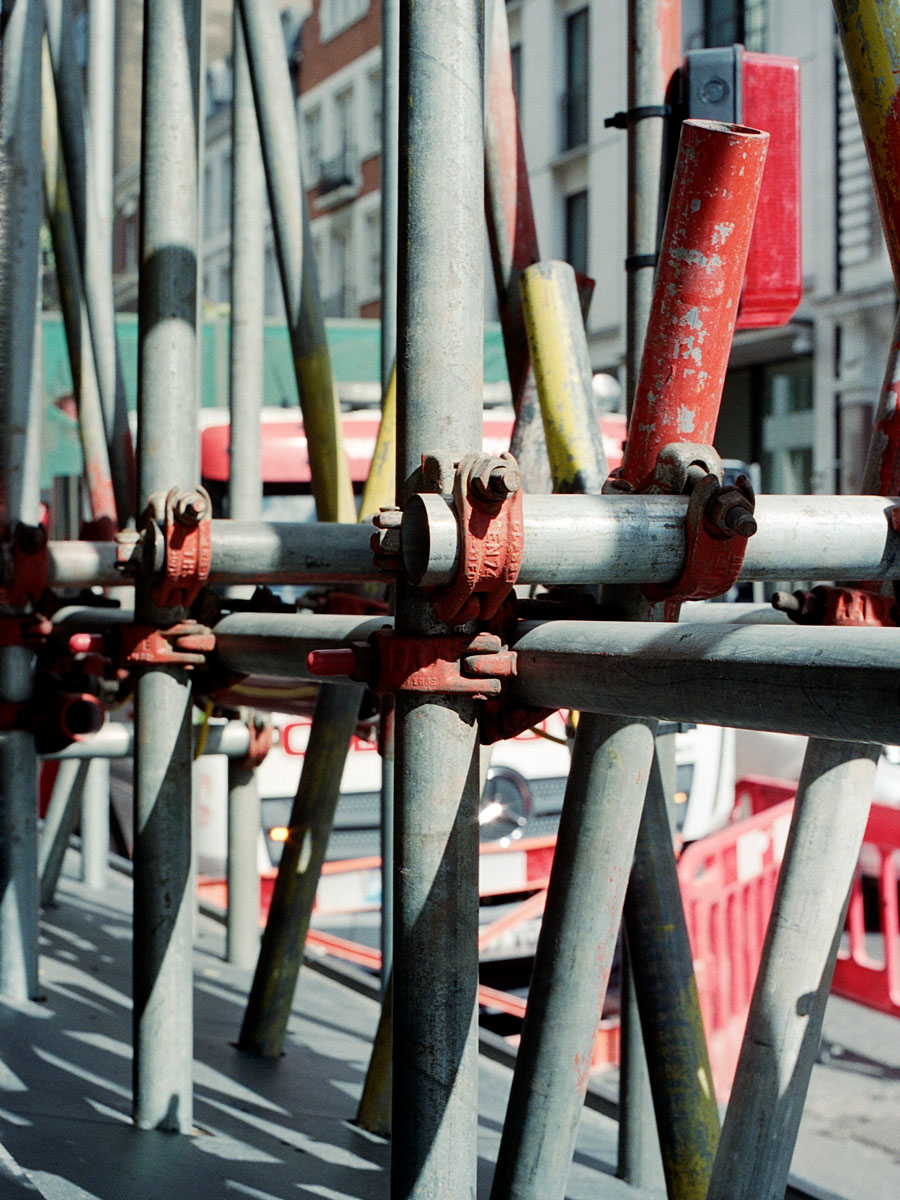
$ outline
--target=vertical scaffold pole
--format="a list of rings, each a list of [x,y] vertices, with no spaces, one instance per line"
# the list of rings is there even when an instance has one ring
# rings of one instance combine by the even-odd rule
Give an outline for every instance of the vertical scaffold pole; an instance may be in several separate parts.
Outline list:
[[[41,41],[44,9],[41,0],[20,0],[4,17],[0,48],[0,352],[0,535],[7,539],[17,522],[37,523],[39,492],[30,472],[34,370],[41,201]],[[36,998],[38,990],[38,882],[37,877],[36,760],[32,735],[16,731],[0,735],[0,995],[13,1000]],[[31,692],[31,653],[25,646],[0,647],[0,700],[17,704],[28,700]]]
[[[784,1193],[812,1067],[815,1060],[850,889],[869,812],[879,747],[809,740],[786,849],[709,1192],[710,1200],[769,1200]],[[900,209],[892,131],[898,98],[896,66],[900,60],[900,14],[895,4],[835,1],[834,6],[867,150],[895,279],[900,280]],[[900,325],[896,326],[863,477],[864,492],[891,496],[900,478],[900,419],[895,388]]]
[[[633,407],[622,475],[627,483],[639,488],[650,476],[661,448],[689,439],[709,444],[713,439],[769,135],[713,123],[684,123]],[[718,1117],[676,873],[665,796],[657,778],[648,788],[625,907],[628,942],[668,1191],[672,1200],[702,1200],[706,1193],[718,1132]],[[643,601],[635,606],[658,620],[664,613]]]
[[[138,483],[141,514],[174,486],[186,490],[195,485],[197,469],[197,153],[201,0],[153,0],[145,4],[142,149]],[[134,987],[134,1117],[139,1128],[189,1131],[192,1126],[192,1025],[191,684],[185,668],[154,666],[141,669],[136,680],[135,749]],[[136,588],[136,619],[162,625],[181,613],[157,608],[144,585]]]
[[[231,519],[259,520],[262,510],[260,415],[263,391],[263,358],[265,181],[243,31],[236,8],[233,19],[232,181],[231,208],[232,221],[231,284],[229,510]],[[260,820],[260,800],[255,768],[239,760],[228,759],[228,897],[226,943],[226,960],[248,969],[254,965],[258,952],[259,877],[257,855]]]
[[[308,208],[303,184],[292,90],[277,7],[238,0],[255,100],[275,242],[277,250],[297,383],[307,439],[313,490],[319,520],[353,521],[356,513],[347,460],[342,444],[339,408],[326,338],[316,263],[310,234]]]
[[[520,300],[519,279],[521,271],[539,261],[540,256],[525,154],[513,81],[506,5],[497,0],[486,7],[487,69],[485,127],[485,214],[512,398],[516,414],[510,448],[519,463],[528,489],[544,491],[550,485],[544,432]]]
[[[555,1200],[564,1196],[619,928],[629,872],[653,751],[655,722],[625,722],[618,718],[582,714],[577,732],[558,833],[551,879],[529,990],[528,1004],[492,1190],[494,1200]]]
[[[632,855],[653,751],[654,723],[583,714],[578,725],[538,947],[535,955],[526,1014],[491,1195],[519,1200],[564,1196],[620,922]],[[607,473],[597,420],[592,410],[589,361],[574,273],[566,263],[539,263],[524,269],[521,276],[522,307],[555,492],[598,491]]]
[[[134,498],[134,458],[122,372],[117,353],[111,255],[111,166],[96,158],[91,138],[95,119],[103,139],[109,164],[113,89],[112,34],[107,25],[115,17],[102,9],[113,6],[109,0],[94,0],[89,25],[97,24],[94,61],[90,73],[92,98],[91,123],[85,124],[84,90],[76,50],[70,0],[46,0],[46,24],[56,89],[61,141],[79,256],[97,380],[102,407],[119,523],[122,527],[132,514]],[[105,215],[100,190],[106,190]]]
[[[478,786],[477,719],[474,703],[452,697],[422,698],[400,692],[396,709],[394,1020],[392,1197],[399,1200],[475,1195],[477,1151],[477,1052],[476,1025],[478,897]],[[400,249],[398,280],[398,501],[421,488],[421,455],[437,458],[435,490],[449,490],[454,461],[481,442],[483,261],[482,9],[463,0],[441,0],[425,5],[403,0],[401,8]],[[413,636],[441,630],[423,595],[398,583],[396,623]]]
[[[880,747],[811,739],[807,751],[734,1082],[708,1192],[709,1200],[779,1200],[784,1194],[812,1067],[817,1056],[824,1014],[852,881],[868,816]]]
[[[666,198],[663,193],[664,109],[667,91],[681,56],[681,0],[628,0],[628,112],[660,113],[627,122],[626,349],[626,404],[630,414],[651,306]],[[645,1187],[659,1182],[661,1167],[649,1079],[626,937],[623,941],[622,960],[620,1100],[617,1174],[628,1182]]]

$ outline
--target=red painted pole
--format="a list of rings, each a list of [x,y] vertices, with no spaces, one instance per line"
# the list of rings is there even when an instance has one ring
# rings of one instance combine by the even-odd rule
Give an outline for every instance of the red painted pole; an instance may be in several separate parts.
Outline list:
[[[679,442],[712,443],[737,314],[739,300],[769,134],[738,126],[706,121],[687,121],[683,125],[649,321],[621,476],[636,488],[652,473],[661,448]]]

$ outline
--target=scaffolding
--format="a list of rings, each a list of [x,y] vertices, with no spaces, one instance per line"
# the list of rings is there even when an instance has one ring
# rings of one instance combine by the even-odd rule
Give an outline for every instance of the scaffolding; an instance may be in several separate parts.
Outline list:
[[[658,243],[665,94],[681,52],[678,0],[630,0],[629,140],[628,439],[622,468],[608,474],[592,395],[583,316],[592,289],[565,264],[541,261],[516,115],[504,5],[442,0],[384,4],[384,417],[359,522],[343,448],[302,180],[290,78],[275,4],[235,3],[230,518],[215,519],[198,475],[197,356],[202,0],[148,0],[145,5],[138,434],[133,452],[113,334],[109,218],[94,190],[103,124],[86,127],[68,0],[20,0],[0,7],[0,529],[3,535],[0,700],[0,995],[18,1002],[38,995],[39,900],[51,893],[79,803],[91,879],[103,880],[104,776],[89,772],[128,746],[98,725],[99,699],[133,686],[135,703],[134,1004],[134,1123],[142,1130],[192,1130],[191,705],[237,679],[259,676],[320,684],[306,760],[238,1044],[245,1054],[279,1056],[362,688],[384,698],[385,809],[385,1000],[359,1123],[392,1134],[392,1196],[402,1200],[477,1193],[478,812],[481,744],[563,706],[581,712],[492,1197],[540,1200],[564,1195],[598,1022],[622,923],[628,960],[618,1173],[637,1188],[653,1181],[658,1147],[671,1200],[783,1197],[882,744],[898,742],[893,589],[899,581],[897,343],[891,348],[862,496],[756,496],[746,479],[726,487],[713,441],[769,135],[713,122],[684,122],[662,237]],[[665,807],[672,744],[656,733],[661,719],[807,734],[809,744],[731,1100],[720,1127]],[[260,518],[262,188],[268,193],[319,525],[277,525]],[[41,347],[35,333],[41,213],[52,228],[82,437],[90,523],[79,540],[49,539],[40,512]],[[900,12],[894,0],[834,0],[896,277],[900,266],[894,127]],[[215,748],[229,755],[229,956],[254,962],[253,832],[258,823],[251,726],[229,725]],[[511,455],[482,453],[483,230],[486,217],[516,413]],[[738,580],[828,579],[815,604],[781,595],[782,618],[735,623],[726,604],[698,619],[681,604],[720,596]],[[348,612],[276,612],[227,599],[236,584],[351,586]],[[65,758],[39,848],[35,814],[39,757],[56,751]],[[90,73],[92,121],[111,88],[111,56],[98,48]],[[116,589],[120,607],[68,600],[81,589]],[[564,589],[530,610],[515,597],[524,586]],[[110,5],[91,4],[91,26],[102,49]],[[390,620],[374,604],[390,587]]]

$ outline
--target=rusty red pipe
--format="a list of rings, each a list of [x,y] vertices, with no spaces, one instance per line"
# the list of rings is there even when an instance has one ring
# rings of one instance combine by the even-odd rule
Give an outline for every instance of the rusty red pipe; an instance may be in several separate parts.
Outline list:
[[[683,442],[712,444],[730,351],[769,135],[744,127],[706,121],[686,121],[683,125],[647,331],[621,475],[631,486],[640,487],[652,474],[659,452],[668,444]]]

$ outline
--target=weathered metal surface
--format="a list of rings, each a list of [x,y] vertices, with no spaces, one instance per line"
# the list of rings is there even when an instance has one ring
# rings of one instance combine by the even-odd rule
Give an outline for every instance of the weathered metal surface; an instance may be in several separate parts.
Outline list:
[[[667,808],[667,797],[658,756],[650,774],[624,911],[630,961],[643,1036],[668,1196],[682,1200],[704,1200],[719,1134],[719,1124],[693,966],[676,871]]]
[[[42,132],[45,198],[60,286],[60,295],[78,414],[78,423],[84,462],[83,475],[96,536],[111,535],[117,526],[116,500],[110,466],[102,405],[91,337],[69,185],[66,176],[66,167],[59,144],[57,105],[49,54],[45,46],[42,71]]]
[[[401,695],[396,706],[393,1130],[392,1193],[396,1200],[437,1200],[451,1186],[458,1197],[474,1197],[476,1189],[476,1067],[475,1004],[477,984],[478,765],[474,700]],[[426,490],[449,488],[454,462],[480,445],[482,393],[483,245],[482,32],[480,7],[454,0],[422,5],[405,0],[401,8],[400,253],[398,273],[397,502],[420,488],[422,454],[438,456]],[[413,634],[441,631],[423,596],[401,582],[396,590],[397,627]]]
[[[276,1058],[281,1056],[316,889],[331,830],[348,746],[356,725],[362,689],[325,687],[319,693],[300,781],[290,816],[290,835],[284,846],[254,977],[238,1041],[239,1049],[264,1057]]]
[[[545,488],[549,481],[545,439],[523,317],[519,287],[521,271],[540,259],[528,174],[514,90],[506,6],[495,2],[488,9],[485,109],[485,214],[511,391],[516,414],[510,449],[522,466],[529,489]]]
[[[266,192],[258,130],[242,29],[236,8],[233,23],[233,58],[234,86],[232,116],[232,173],[231,326],[229,372],[230,447],[229,452],[229,516],[234,519],[259,520],[262,514],[262,499],[260,413],[263,391],[263,340]]]
[[[742,1047],[709,1190],[709,1200],[780,1200],[784,1193],[810,1075],[819,1050],[822,1024],[851,885],[868,816],[880,747],[849,745],[812,739],[804,765]]]
[[[673,442],[712,443],[737,312],[738,302],[769,135],[715,122],[684,122],[650,314],[621,476],[636,488],[652,473],[660,449]]]
[[[111,4],[95,5],[88,26],[93,42],[88,78],[91,93],[90,124],[85,124],[86,107],[70,0],[48,0],[45,5],[47,35],[58,102],[61,146],[68,181],[75,238],[83,283],[84,306],[101,406],[115,493],[118,523],[123,526],[134,509],[135,463],[122,372],[117,353],[112,272],[112,163],[109,157],[111,150],[113,99],[113,65],[111,60],[114,18]],[[98,132],[100,145],[94,145],[94,132]]]
[[[833,0],[835,15],[869,160],[888,251],[895,279],[900,286],[900,181],[898,153],[900,149],[898,67],[900,63],[900,12],[891,0]]]
[[[274,237],[277,251],[299,395],[307,436],[317,513],[320,521],[354,520],[355,507],[342,440],[339,409],[324,328],[324,320],[302,176],[293,95],[278,10],[274,7],[239,0],[263,153]]]
[[[623,723],[621,719],[585,716],[579,722],[554,856],[553,868],[529,992],[527,1010],[493,1183],[493,1197],[535,1200],[565,1195],[579,1119],[589,1079],[593,1049],[613,959],[637,831],[653,754],[654,722]]]
[[[144,112],[142,150],[142,229],[139,314],[140,360],[138,408],[138,509],[141,514],[172,489],[190,493],[196,485],[197,439],[198,118],[202,0],[153,0],[144,10]],[[192,1082],[193,1035],[191,959],[193,892],[191,825],[191,689],[188,672],[181,666],[151,665],[137,669],[135,682],[134,1017],[134,1119],[139,1128],[189,1132],[193,1125]],[[142,581],[136,590],[136,618],[142,625],[163,626],[184,619],[184,610],[159,611],[147,583]]]
[[[593,397],[590,360],[574,270],[565,262],[537,263],[524,269],[520,277],[521,303],[546,440],[554,492],[599,492],[606,476],[606,465],[598,412]]]

